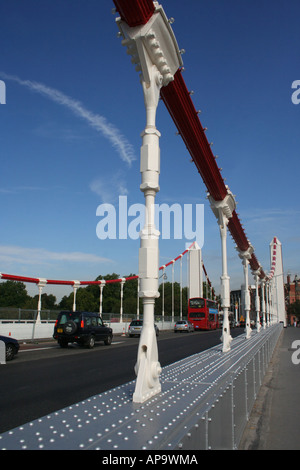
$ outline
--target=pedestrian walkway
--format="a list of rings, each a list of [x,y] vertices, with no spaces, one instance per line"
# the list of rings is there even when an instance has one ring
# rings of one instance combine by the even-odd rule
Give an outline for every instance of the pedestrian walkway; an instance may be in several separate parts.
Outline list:
[[[232,340],[230,352],[223,354],[221,343],[213,347],[163,367],[161,378],[162,391],[142,403],[133,403],[132,398],[135,385],[135,380],[67,407],[10,430],[0,435],[0,449],[15,450],[21,449],[68,450],[98,449],[111,451],[136,450],[163,451],[167,450],[236,449],[247,421],[247,410],[250,410],[259,390],[260,379],[268,366],[271,355],[282,333],[282,325],[275,325],[259,333],[254,331],[250,338],[246,340],[244,335],[240,335]]]
[[[300,332],[300,328],[290,327],[284,328],[275,350],[267,372],[253,408],[252,412],[239,447],[240,450],[300,450]],[[298,340],[299,343],[293,343]]]

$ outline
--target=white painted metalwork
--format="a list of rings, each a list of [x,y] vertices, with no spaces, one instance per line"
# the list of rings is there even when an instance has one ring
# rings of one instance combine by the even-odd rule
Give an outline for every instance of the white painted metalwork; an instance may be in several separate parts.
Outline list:
[[[255,272],[254,273],[256,290],[255,301],[256,319],[256,328],[258,332],[261,330],[260,313],[260,307],[259,288],[259,276],[260,270],[259,270]]]
[[[74,280],[73,291],[73,310],[75,313],[76,309],[76,299],[77,291],[80,285],[80,281]]]
[[[106,281],[105,280],[101,280],[100,282],[100,286],[99,303],[99,311],[100,315],[102,315],[103,307],[103,289],[106,283]]]
[[[250,338],[252,332],[250,322],[250,310],[251,306],[250,301],[249,282],[248,277],[248,268],[251,257],[254,250],[250,243],[249,248],[243,252],[237,248],[238,253],[239,251],[239,256],[242,260],[243,267],[244,271],[244,310],[246,315],[245,322],[245,329],[246,339]]]
[[[203,298],[203,283],[202,268],[203,270],[202,263],[202,256],[201,249],[196,241],[189,250],[189,297],[192,298],[199,297]]]
[[[123,293],[124,285],[126,281],[125,277],[124,279],[123,277],[121,281],[120,299],[120,322],[124,321],[123,320]]]
[[[284,326],[287,326],[286,317],[285,305],[284,286],[284,276],[282,256],[282,243],[275,236],[270,244],[270,248],[271,266],[274,266],[273,272],[273,282],[271,294],[276,314],[276,321],[283,322]]]
[[[228,314],[230,307],[230,278],[228,274],[227,263],[227,247],[226,243],[227,235],[227,226],[229,221],[236,206],[235,199],[231,191],[227,188],[228,195],[221,201],[215,201],[208,193],[208,197],[212,209],[217,219],[220,231],[221,240],[222,258],[221,294],[221,306],[223,310],[222,343],[223,341],[223,352],[227,352],[230,351],[232,338],[230,334],[230,327]]]
[[[266,311],[265,294],[265,279],[262,279],[261,284],[261,299],[262,297],[261,306],[263,322],[263,329],[265,329],[267,324],[266,321]]]
[[[136,64],[136,70],[141,72],[140,78],[143,90],[146,113],[146,127],[142,134],[142,142],[140,164],[142,180],[140,188],[145,198],[145,225],[141,232],[140,240],[139,259],[140,295],[143,299],[143,328],[141,334],[135,371],[137,375],[136,388],[133,397],[134,402],[143,402],[161,391],[159,377],[161,370],[158,358],[157,342],[154,327],[154,306],[155,300],[158,296],[159,251],[158,246],[159,233],[155,226],[155,221],[154,207],[156,194],[159,190],[160,156],[159,142],[160,134],[156,127],[156,114],[160,93],[160,89],[174,79],[174,74],[182,64],[180,53],[174,34],[162,7],[156,4],[155,12],[147,24],[131,28],[118,17],[117,24],[124,39],[122,43],[127,47],[128,54],[132,56],[132,62]]]
[[[37,314],[36,323],[40,323],[41,319],[40,315],[41,313],[41,301],[42,291],[45,286],[46,286],[47,282],[47,280],[45,279],[39,279],[38,288],[39,292],[38,301]]]
[[[266,313],[267,325],[269,328],[270,324],[270,312],[269,295],[269,281],[267,280],[265,284],[266,294]]]

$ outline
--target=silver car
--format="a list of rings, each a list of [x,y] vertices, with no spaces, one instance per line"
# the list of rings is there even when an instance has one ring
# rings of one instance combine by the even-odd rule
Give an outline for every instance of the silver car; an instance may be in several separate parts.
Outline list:
[[[142,320],[133,320],[130,324],[128,330],[128,335],[131,337],[140,335],[142,330],[143,322]],[[156,324],[154,324],[155,332],[157,337],[159,334],[159,330]]]
[[[174,330],[175,333],[180,332],[192,332],[194,331],[194,327],[193,324],[186,320],[180,320],[175,323]]]

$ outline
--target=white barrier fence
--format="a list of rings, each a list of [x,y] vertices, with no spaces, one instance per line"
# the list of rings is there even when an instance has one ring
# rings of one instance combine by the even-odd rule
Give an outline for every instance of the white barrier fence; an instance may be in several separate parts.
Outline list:
[[[24,340],[45,339],[52,338],[54,329],[55,321],[40,321],[42,322],[28,321],[0,320],[0,335],[14,338],[18,340]],[[107,325],[112,328],[114,334],[122,334],[126,335],[128,333],[128,329],[130,322],[112,322],[104,320]],[[176,319],[173,321],[158,321],[156,324],[160,331],[165,330],[173,330]]]

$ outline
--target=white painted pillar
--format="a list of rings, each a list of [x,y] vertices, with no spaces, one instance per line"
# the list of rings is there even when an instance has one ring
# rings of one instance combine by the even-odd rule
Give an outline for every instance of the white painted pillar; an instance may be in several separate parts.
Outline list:
[[[236,297],[234,301],[235,309],[235,322],[237,326],[238,323],[238,300],[237,302]]]
[[[182,310],[183,306],[182,295],[182,265],[183,259],[182,261],[183,256],[181,253],[180,258],[180,320],[182,320],[183,313]]]
[[[124,322],[123,321],[123,291],[124,285],[126,281],[126,279],[124,278],[122,278],[121,283],[120,300],[120,323]]]
[[[260,269],[254,273],[255,279],[256,291],[255,300],[256,318],[256,326],[257,332],[260,332],[261,328],[260,315],[260,307],[259,288],[259,275]]]
[[[278,238],[275,236],[270,244],[270,250],[271,264],[273,260],[273,255],[275,256],[276,260],[273,278],[274,284],[274,290],[276,293],[276,295],[274,291],[274,306],[276,310],[277,321],[282,322],[286,328],[287,323],[284,289],[284,273],[283,268],[282,249],[282,245]]]
[[[189,298],[203,297],[203,286],[202,265],[202,257],[201,250],[196,241],[189,250]]]
[[[236,248],[239,253],[239,257],[243,260],[242,261],[244,273],[244,300],[245,322],[245,334],[246,340],[250,338],[252,332],[250,322],[250,311],[251,305],[249,289],[249,278],[248,271],[249,261],[254,250],[250,243],[249,248],[245,251],[241,251],[237,246]]]
[[[174,321],[174,274],[175,260],[172,260],[172,320],[172,324]]]
[[[41,321],[41,307],[42,309],[41,298],[43,289],[46,285],[47,284],[47,280],[45,279],[39,279],[38,287],[39,293],[37,310],[37,314],[36,323],[40,323]]]
[[[158,359],[157,341],[154,328],[154,312],[155,298],[159,297],[158,286],[159,260],[159,251],[158,246],[159,232],[156,230],[154,222],[154,205],[156,192],[159,190],[158,180],[160,163],[159,152],[159,132],[153,127],[146,128],[143,134],[143,144],[141,150],[141,166],[142,180],[141,189],[144,193],[146,210],[145,211],[145,225],[141,233],[139,256],[139,260],[140,296],[143,300],[143,328],[141,333],[135,370],[137,378],[133,401],[139,403],[145,401],[153,395],[161,392],[161,385],[159,379],[161,369]],[[145,91],[145,97],[149,96],[149,90],[145,90],[146,86],[142,84]],[[152,87],[156,88],[155,80]],[[157,90],[157,98],[158,100],[159,90]]]
[[[270,312],[269,295],[269,280],[267,280],[265,285],[266,291],[266,311],[267,325],[269,328],[270,324]]]
[[[139,300],[140,296],[139,298],[140,286],[140,280],[138,276],[137,283],[137,319],[139,319]]]
[[[270,325],[274,324],[273,323],[273,312],[272,295],[272,279],[270,279],[269,284],[268,294],[269,298],[269,309]]]
[[[103,309],[103,289],[106,283],[106,281],[104,280],[100,280],[99,289],[100,287],[99,302],[99,312],[102,317]]]
[[[162,284],[162,320],[164,323],[164,282],[166,277],[165,273],[165,269],[166,267],[167,266],[163,265],[163,269]]]
[[[227,259],[227,247],[226,243],[227,239],[227,227],[228,221],[225,225],[219,227],[220,231],[222,251],[222,265],[221,288],[221,304],[223,311],[223,321],[222,334],[223,348],[223,352],[228,352],[231,348],[230,343],[231,345],[232,338],[230,334],[229,312],[230,306],[230,277],[228,276]]]
[[[159,190],[160,156],[159,142],[160,134],[156,127],[156,113],[161,87],[168,85],[170,81],[174,80],[174,75],[182,63],[178,46],[174,34],[162,7],[155,3],[155,11],[150,20],[144,25],[131,28],[118,17],[117,24],[124,39],[122,43],[128,48],[127,52],[132,56],[132,61],[136,66],[136,70],[141,72],[140,78],[143,89],[146,112],[146,127],[142,134],[142,142],[140,162],[140,168],[142,180],[140,188],[145,198],[145,225],[141,232],[140,240],[139,261],[140,295],[143,300],[143,328],[141,333],[135,370],[137,377],[133,401],[140,403],[145,401],[162,390],[159,378],[161,369],[158,359],[157,341],[154,326],[154,308],[155,300],[158,296],[159,252],[158,246],[159,232],[155,228],[154,206],[156,194]]]
[[[249,339],[252,333],[250,323],[250,296],[249,289],[248,272],[249,260],[245,258],[244,257],[243,264],[244,271],[245,291],[244,296],[245,302],[244,306],[245,314],[245,329],[246,339]]]
[[[76,310],[76,300],[77,290],[80,285],[80,281],[74,280],[73,283],[74,281],[73,288],[73,312],[77,311]]]
[[[262,279],[261,284],[261,300],[262,298],[261,305],[262,312],[263,324],[263,329],[266,329],[266,311],[265,294],[265,281],[266,280]]]
[[[208,197],[212,209],[218,221],[221,239],[222,261],[221,291],[221,305],[223,312],[223,320],[222,335],[221,339],[223,343],[223,353],[228,352],[231,348],[231,344],[232,338],[230,334],[230,327],[228,314],[230,307],[230,278],[228,274],[227,261],[227,226],[229,221],[236,206],[234,197],[231,192],[227,188],[227,196],[221,201],[215,201],[209,194]]]

